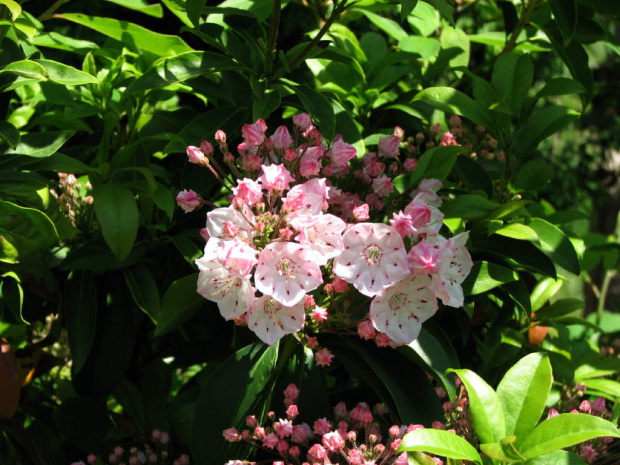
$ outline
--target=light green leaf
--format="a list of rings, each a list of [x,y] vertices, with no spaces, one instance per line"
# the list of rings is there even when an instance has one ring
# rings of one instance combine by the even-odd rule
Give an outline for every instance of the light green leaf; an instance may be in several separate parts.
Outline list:
[[[105,240],[119,262],[125,259],[131,251],[136,238],[139,222],[139,212],[134,195],[127,187],[117,184],[100,184],[93,187],[92,194],[94,201],[94,209]]]
[[[620,437],[619,429],[609,421],[591,415],[578,413],[565,413],[545,420],[538,425],[520,446],[520,450],[525,459],[530,459],[595,438],[605,436]]]
[[[462,51],[449,60],[449,64],[451,68],[467,67],[469,62],[470,54],[470,43],[467,34],[459,28],[455,27],[443,27],[440,38],[441,48],[444,50],[460,49]],[[461,76],[461,73],[457,71],[457,76]]]
[[[0,73],[10,73],[26,79],[34,79],[40,81],[48,81],[48,74],[43,66],[33,61],[27,60],[22,60],[10,63],[1,70]]]
[[[475,101],[465,94],[451,87],[433,87],[422,90],[414,97],[413,101],[423,101],[431,106],[448,114],[457,114],[467,118],[476,124],[486,128],[491,128],[495,125],[489,112],[481,108]]]
[[[587,465],[587,462],[586,462],[578,456],[571,452],[566,451],[562,450],[558,450],[544,455],[542,455],[527,462],[527,465]]]
[[[383,16],[381,16],[368,10],[356,8],[352,10],[362,14],[379,29],[389,36],[398,41],[408,36],[407,32],[400,26],[397,22]]]
[[[44,68],[50,81],[64,85],[79,85],[91,83],[98,84],[97,78],[89,74],[64,64],[50,60],[42,59],[38,59],[33,61],[35,62]]]
[[[482,443],[493,443],[498,442],[506,436],[506,429],[504,413],[501,401],[496,393],[485,381],[472,371],[464,369],[448,370],[457,374],[467,389],[469,398],[469,402],[473,425],[477,435]]]
[[[528,226],[524,225],[520,223],[510,223],[505,225],[499,229],[495,231],[495,233],[506,237],[538,243],[538,236],[534,230]]]
[[[448,20],[450,24],[454,25],[454,8],[444,0],[423,0],[424,2],[429,4],[435,8],[444,18]]]
[[[0,5],[5,5],[11,13],[11,20],[14,21],[19,17],[22,11],[21,5],[16,2],[17,1],[11,0],[0,0]]]
[[[104,0],[112,3],[117,4],[129,9],[140,12],[147,15],[158,18],[163,18],[163,10],[161,4],[150,4],[145,0]]]
[[[508,436],[500,441],[499,443],[484,444],[480,444],[480,450],[489,457],[502,463],[523,463],[524,459],[518,452],[514,446],[515,436]]]
[[[515,271],[497,264],[484,261],[480,262],[476,260],[472,269],[462,285],[465,295],[477,295],[497,287],[505,283],[516,281],[520,278]]]
[[[442,181],[449,175],[457,159],[458,154],[468,150],[460,146],[438,146],[425,151],[419,159],[415,170],[409,174],[401,175],[394,179],[394,185],[399,193],[408,193],[415,189],[421,180],[427,178],[433,178]]]
[[[74,53],[81,53],[85,54],[89,51],[98,49],[99,48],[97,44],[91,41],[83,40],[79,40],[59,34],[58,32],[50,31],[51,32],[37,35],[32,40],[33,44],[39,47],[46,47],[73,52]]]
[[[181,54],[192,50],[184,41],[177,36],[160,34],[151,31],[135,24],[114,19],[86,15],[75,13],[57,14],[56,17],[68,20],[76,23],[101,33],[107,36],[122,42],[137,52],[147,51],[160,56],[168,56]]]
[[[620,383],[611,379],[600,379],[589,379],[585,381],[587,388],[596,390],[614,397],[615,398],[620,398]]]
[[[130,84],[126,91],[128,93],[133,93],[162,87],[186,81],[186,80],[216,72],[228,70],[243,69],[243,66],[237,63],[233,60],[221,54],[212,52],[197,52],[191,51],[167,58],[159,62],[151,69]]]
[[[551,387],[552,381],[551,365],[547,355],[543,353],[533,353],[519,360],[504,376],[497,388],[497,394],[503,406],[506,423],[506,434],[517,436],[514,443],[517,449],[538,423],[544,410]]]
[[[422,60],[427,60],[437,55],[441,47],[439,39],[416,36],[406,36],[401,39],[398,44],[398,48],[402,51],[419,55]]]
[[[417,451],[426,452],[445,457],[460,460],[467,460],[482,465],[482,461],[476,449],[467,441],[454,433],[443,430],[431,429],[421,429],[405,434],[399,447],[398,452],[407,451]]]
[[[173,283],[166,291],[163,297],[162,306],[157,318],[157,327],[154,336],[160,336],[176,328],[181,324],[193,316],[204,303],[205,299],[197,292],[197,286],[198,274],[196,273],[178,280]]]
[[[576,275],[580,274],[580,265],[578,256],[573,245],[569,239],[560,229],[548,222],[540,218],[533,218],[527,223],[537,234],[539,238],[541,250],[547,254],[553,261],[568,271]]]

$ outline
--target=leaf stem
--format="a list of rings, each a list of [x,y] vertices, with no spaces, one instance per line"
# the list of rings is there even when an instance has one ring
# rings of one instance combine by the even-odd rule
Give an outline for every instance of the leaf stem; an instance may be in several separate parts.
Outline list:
[[[511,34],[503,49],[501,53],[503,54],[509,52],[515,48],[517,40],[522,31],[526,27],[530,17],[534,11],[540,4],[541,0],[531,0],[523,12],[515,28]]]
[[[69,2],[71,0],[56,0],[50,7],[37,18],[40,21],[44,21],[48,19],[50,19],[57,9],[65,3]]]
[[[274,0],[270,26],[268,38],[265,53],[265,74],[268,75],[272,72],[273,64],[273,58],[275,50],[281,16],[281,0]]]
[[[597,315],[597,321],[598,325],[600,325],[603,313],[605,309],[605,305],[606,297],[608,293],[611,281],[617,274],[617,270],[613,269],[606,271],[604,276],[600,291],[600,295],[598,296]]]

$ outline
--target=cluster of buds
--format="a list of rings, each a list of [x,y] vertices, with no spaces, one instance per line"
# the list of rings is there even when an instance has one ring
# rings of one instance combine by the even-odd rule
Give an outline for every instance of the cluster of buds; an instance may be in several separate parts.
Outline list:
[[[230,193],[228,207],[216,208],[207,214],[204,255],[195,262],[200,270],[197,291],[206,299],[216,302],[223,317],[248,326],[265,343],[271,345],[287,334],[300,332],[307,326],[311,333],[357,328],[361,337],[371,338],[370,329],[381,332],[380,345],[408,345],[418,336],[422,323],[436,313],[439,299],[446,306],[461,307],[464,299],[461,284],[472,268],[472,260],[466,248],[467,231],[447,239],[439,233],[443,224],[442,201],[437,192],[442,183],[433,179],[422,180],[415,191],[406,196],[394,192],[392,177],[407,170],[405,157],[400,157],[398,135],[386,136],[379,141],[377,153],[367,154],[359,160],[355,148],[338,137],[329,146],[306,113],[293,118],[295,126],[293,136],[284,125],[267,138],[265,121],[243,126],[243,141],[237,148],[239,156],[235,158],[228,150],[225,134],[220,131],[215,135],[225,160],[236,179],[230,181],[215,159],[213,146],[207,142],[187,149],[190,161],[209,167]],[[353,322],[353,310],[370,306],[370,312]],[[363,175],[356,175],[352,165],[360,160]],[[358,176],[370,178],[370,184],[359,183]],[[396,168],[385,170],[385,162]]]
[[[405,433],[425,427],[421,425],[391,426],[386,432],[381,430],[379,420],[385,421],[388,411],[384,405],[378,404],[372,408],[362,401],[349,411],[344,401],[339,403],[333,408],[333,419],[322,418],[317,420],[311,425],[304,422],[296,423],[299,412],[296,402],[300,391],[292,384],[284,391],[285,418],[276,418],[275,412],[269,412],[268,417],[271,423],[269,426],[260,425],[257,418],[253,415],[246,417],[245,427],[240,432],[235,428],[230,428],[223,431],[224,438],[230,442],[247,441],[257,448],[277,458],[271,465],[298,465],[344,463],[350,465],[408,465],[407,454],[397,452]],[[226,465],[240,465],[257,463],[231,459]],[[434,459],[438,465],[444,465],[440,459]]]
[[[576,454],[589,464],[592,464],[598,460],[604,459],[610,454],[609,445],[614,441],[614,437],[600,437],[581,443],[571,448]],[[570,413],[582,413],[604,418],[610,421],[613,413],[607,410],[606,402],[603,397],[599,397],[591,402],[587,400],[581,401],[578,407],[571,410]],[[551,408],[548,413],[548,419],[556,416],[560,414],[555,408]],[[578,391],[583,388],[577,387]]]
[[[60,196],[54,189],[50,189],[50,193],[56,200],[61,210],[68,218],[73,226],[79,227],[81,221],[84,217],[87,210],[93,202],[93,196],[86,194],[93,189],[89,181],[85,186],[78,182],[74,174],[58,173],[59,179]]]
[[[435,389],[439,398],[442,402],[442,407],[444,412],[445,422],[434,422],[432,426],[436,429],[446,430],[454,433],[465,439],[472,444],[476,446],[477,440],[473,427],[469,406],[469,400],[467,396],[467,390],[461,382],[460,378],[455,377],[456,384],[459,389],[458,394],[455,400],[451,401],[443,388],[437,386]]]
[[[430,127],[428,134],[420,132],[404,141],[404,150],[409,154],[423,153],[424,151],[437,146],[463,146],[472,158],[495,159],[499,161],[505,161],[505,155],[503,151],[498,149],[498,141],[489,134],[484,127],[476,126],[472,131],[467,125],[463,125],[461,118],[457,115],[452,115],[449,121],[449,131],[442,131],[441,124],[436,124]]]
[[[92,453],[88,455],[85,463],[84,461],[76,462],[70,465],[167,465],[190,465],[190,459],[188,455],[184,454],[173,460],[170,455],[169,449],[170,437],[168,433],[156,429],[151,432],[151,437],[149,443],[143,445],[142,448],[132,447],[127,451],[119,445],[115,446],[112,453],[105,457],[98,457]]]

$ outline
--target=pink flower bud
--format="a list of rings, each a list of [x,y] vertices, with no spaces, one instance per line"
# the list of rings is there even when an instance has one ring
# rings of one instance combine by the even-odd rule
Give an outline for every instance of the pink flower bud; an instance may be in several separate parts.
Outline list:
[[[579,406],[579,410],[584,413],[588,414],[592,412],[590,411],[592,410],[590,402],[587,400],[583,400]]]
[[[363,320],[358,326],[358,334],[362,339],[369,340],[373,339],[375,337],[376,333],[374,328],[369,320]]]
[[[325,418],[321,418],[323,419],[316,420],[314,424],[314,433],[318,435],[323,435],[330,431],[332,425],[330,421],[329,421]]]
[[[232,427],[223,431],[223,435],[226,441],[230,442],[234,442],[240,439],[240,436],[237,430],[233,427]]]
[[[255,415],[249,415],[248,417],[247,415],[245,422],[247,426],[251,428],[255,428],[258,424],[258,421]]]
[[[327,432],[322,437],[322,443],[325,448],[331,452],[337,452],[341,450],[344,445],[344,441],[338,432]]]
[[[190,189],[191,190],[184,190],[178,193],[176,200],[179,207],[186,213],[191,212],[203,205],[203,200],[197,193]]]
[[[400,138],[396,135],[393,135],[380,138],[378,146],[379,154],[380,155],[386,158],[397,158],[399,154],[399,148]]]
[[[87,457],[87,461],[90,465],[94,465],[96,463],[97,459],[95,455],[93,454],[89,454]]]
[[[432,428],[440,430],[445,430],[445,425],[442,423],[438,421],[434,421],[432,424]]]
[[[312,317],[317,323],[321,323],[326,321],[328,318],[328,314],[327,309],[317,306],[312,309]]]
[[[208,159],[200,148],[193,146],[188,146],[186,149],[186,154],[187,152],[189,162],[195,164],[205,166],[209,164]]]
[[[345,418],[348,412],[346,406],[345,402],[341,401],[333,408],[333,411],[337,419],[340,418]]]
[[[225,143],[227,139],[226,133],[223,131],[218,129],[215,133],[215,140],[219,143]]]
[[[369,205],[365,203],[355,208],[354,208],[352,212],[352,217],[354,221],[360,222],[365,221],[369,219]]]
[[[299,413],[297,405],[293,404],[291,406],[290,404],[286,411],[287,417],[288,419],[293,420],[297,417]]]
[[[165,445],[169,443],[170,442],[170,438],[169,433],[168,433],[164,431],[164,432],[161,433],[160,442],[160,444]]]
[[[300,456],[301,451],[300,451],[299,447],[295,446],[291,446],[293,447],[290,447],[288,452],[291,457],[295,458]]]
[[[269,433],[264,437],[262,442],[264,447],[266,447],[270,449],[274,449],[278,443],[279,441],[278,437],[273,433]]]
[[[311,125],[312,124],[311,119],[309,115],[305,113],[304,113],[297,115],[293,116],[293,120],[295,127],[296,130],[300,133],[301,133],[307,130]]]
[[[334,357],[328,349],[324,348],[315,353],[315,360],[317,365],[320,366],[328,366],[331,364],[332,360]]]

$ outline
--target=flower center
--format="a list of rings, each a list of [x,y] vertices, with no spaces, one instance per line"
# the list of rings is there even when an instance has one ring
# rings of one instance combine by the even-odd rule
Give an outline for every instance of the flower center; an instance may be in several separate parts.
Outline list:
[[[362,253],[363,258],[365,259],[368,265],[375,265],[379,264],[381,260],[383,255],[383,251],[380,247],[375,244],[371,244],[364,249]]]
[[[389,305],[391,310],[396,311],[400,310],[402,308],[406,305],[408,301],[408,296],[404,293],[400,292],[396,292],[389,300]]]
[[[289,278],[293,279],[295,277],[294,274],[296,269],[296,265],[293,261],[288,258],[283,258],[277,263],[276,268],[279,275],[284,277],[288,279]]]

